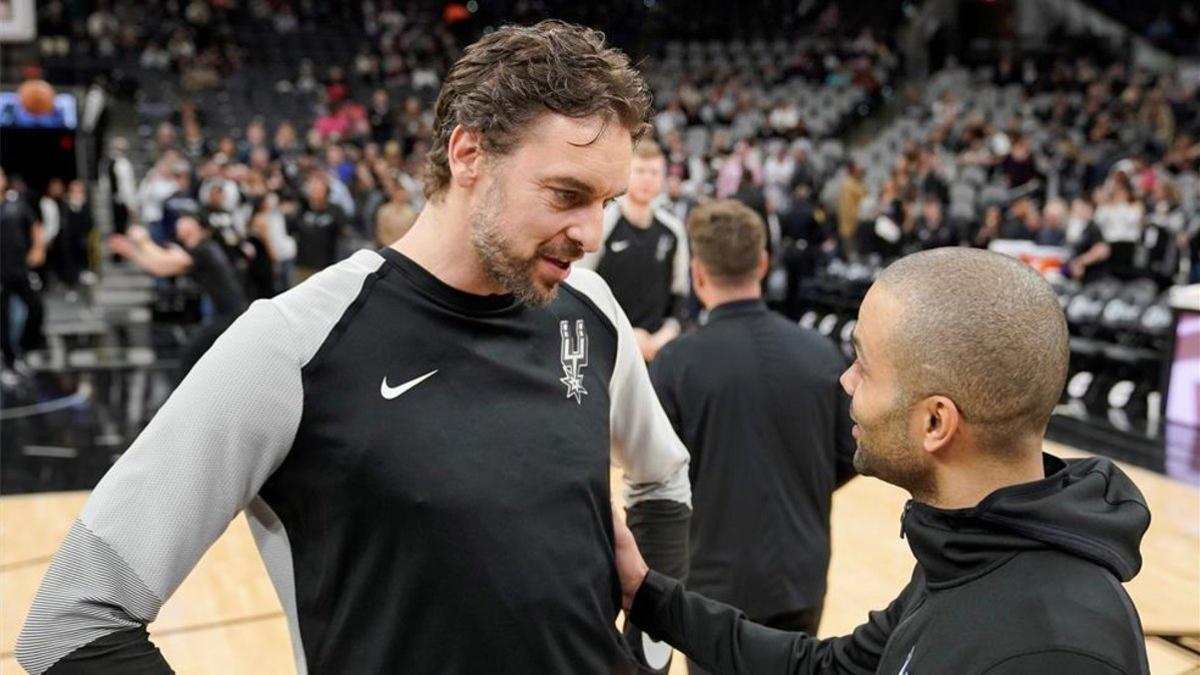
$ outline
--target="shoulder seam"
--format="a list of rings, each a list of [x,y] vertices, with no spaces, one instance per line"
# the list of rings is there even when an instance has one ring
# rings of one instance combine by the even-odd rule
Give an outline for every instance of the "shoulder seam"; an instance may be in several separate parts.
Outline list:
[[[561,286],[578,299],[595,314],[600,318],[607,329],[613,335],[617,337],[617,329],[613,319],[606,314],[587,293],[575,287],[568,282],[564,281]]]
[[[268,298],[261,301],[267,306],[271,308],[287,328],[289,343],[294,345],[296,332],[296,328],[291,319],[288,318],[285,312],[277,306],[273,298]],[[293,354],[293,355],[298,366],[303,367],[306,363],[299,355]]]
[[[374,289],[375,283],[387,272],[386,265],[382,265],[374,270],[364,275],[362,283],[354,297],[334,322],[325,336],[312,355],[300,363],[303,371],[310,371],[318,366],[319,362],[340,339],[345,330],[347,324],[361,309]]]

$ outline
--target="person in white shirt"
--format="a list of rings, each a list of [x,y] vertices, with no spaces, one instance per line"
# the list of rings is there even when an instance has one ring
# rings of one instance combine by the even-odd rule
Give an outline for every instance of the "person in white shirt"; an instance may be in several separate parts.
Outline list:
[[[1143,204],[1135,200],[1129,187],[1117,180],[1110,189],[1110,197],[1096,209],[1095,219],[1108,243],[1135,242],[1139,239],[1145,211]]]

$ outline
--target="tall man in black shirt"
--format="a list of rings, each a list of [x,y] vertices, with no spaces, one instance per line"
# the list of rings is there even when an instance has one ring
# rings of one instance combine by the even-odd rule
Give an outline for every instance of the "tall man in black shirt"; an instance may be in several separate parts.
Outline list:
[[[614,565],[609,479],[611,460],[623,468],[629,523],[657,566],[683,574],[690,503],[687,454],[657,401],[628,320],[599,276],[571,264],[600,245],[604,204],[625,190],[633,144],[647,126],[649,89],[623,54],[607,47],[597,31],[550,20],[531,27],[503,27],[468,48],[447,74],[436,107],[435,140],[425,166],[428,203],[407,235],[387,249],[359,251],[273,299],[256,301],[215,343],[95,490],[49,569],[15,648],[17,659],[30,672],[148,673],[169,670],[144,628],[210,545],[243,508],[286,615],[298,673],[614,673],[634,670],[631,649],[615,628],[621,593]]]
[[[39,289],[35,289],[30,278],[30,269],[40,267],[45,263],[47,250],[41,222],[23,196],[14,190],[10,190],[6,173],[0,168],[0,344],[2,348],[4,369],[11,369],[16,366],[18,349],[25,351],[40,348],[44,340],[42,329],[43,319],[43,306]],[[28,309],[18,346],[12,344],[10,323],[11,303],[12,297],[18,297]]]
[[[688,219],[693,290],[710,313],[707,325],[668,344],[651,365],[651,378],[666,412],[690,453],[694,511],[691,525],[688,587],[741,609],[754,621],[776,628],[815,633],[820,621],[829,558],[830,498],[832,491],[854,475],[848,400],[837,382],[844,360],[832,342],[768,310],[762,299],[761,281],[768,268],[762,217],[739,201],[725,200],[698,207]]]
[[[679,335],[688,291],[688,254],[686,236],[681,222],[669,212],[654,205],[662,190],[665,178],[666,159],[659,145],[645,139],[635,147],[631,163],[627,194],[605,211],[602,249],[585,256],[580,265],[594,270],[607,282],[634,327],[641,353],[650,362],[663,346]]]
[[[1135,576],[1141,565],[1139,545],[1151,517],[1136,485],[1107,458],[1064,460],[1042,453],[1044,431],[1065,383],[1069,353],[1067,325],[1053,290],[1036,272],[1017,260],[977,249],[944,248],[911,255],[885,269],[862,303],[854,337],[857,359],[841,378],[852,398],[856,469],[910,491],[900,526],[917,560],[912,580],[886,609],[873,613],[849,636],[819,640],[807,633],[778,631],[750,622],[737,610],[682,589],[679,583],[646,568],[628,534],[617,530],[618,567],[631,620],[653,636],[670,642],[708,669],[720,673],[845,673],[1128,674],[1149,672],[1139,617],[1121,583]]]
[[[296,239],[297,249],[296,266],[297,280],[302,281],[337,261],[338,244],[349,228],[350,222],[342,208],[331,202],[329,179],[319,171],[313,171],[305,178],[304,187],[305,198],[302,209],[288,222],[288,230]]]
[[[130,227],[127,235],[117,234],[110,236],[109,243],[113,252],[130,260],[149,274],[162,278],[189,275],[212,302],[214,312],[192,336],[181,352],[180,374],[185,376],[200,358],[244,310],[248,303],[236,270],[221,244],[212,237],[204,221],[193,214],[182,214],[175,220],[176,235],[182,246],[171,244],[161,246],[155,243],[143,226]]]

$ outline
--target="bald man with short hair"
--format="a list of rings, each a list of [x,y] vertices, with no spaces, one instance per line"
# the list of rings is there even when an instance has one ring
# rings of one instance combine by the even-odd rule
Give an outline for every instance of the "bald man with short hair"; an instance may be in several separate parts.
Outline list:
[[[1065,381],[1068,358],[1068,328],[1053,291],[1031,268],[1013,259],[983,251],[954,248],[921,253],[899,260],[883,272],[862,303],[854,337],[857,358],[841,379],[850,396],[857,470],[903,488],[912,495],[902,515],[902,529],[917,561],[911,581],[887,608],[873,613],[850,635],[822,640],[804,633],[773,630],[753,623],[737,610],[683,589],[679,583],[646,568],[627,529],[616,531],[617,565],[629,619],[653,637],[667,641],[714,673],[985,673],[989,674],[1148,673],[1140,619],[1123,587],[1141,568],[1139,545],[1151,517],[1139,489],[1110,460],[1099,458],[1064,460],[1042,453],[1043,435]]]

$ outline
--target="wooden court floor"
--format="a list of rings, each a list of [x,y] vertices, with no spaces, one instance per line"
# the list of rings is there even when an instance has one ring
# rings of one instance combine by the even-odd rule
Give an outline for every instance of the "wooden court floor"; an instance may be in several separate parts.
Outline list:
[[[270,675],[295,673],[282,613],[243,517],[238,517],[162,610],[150,632],[177,672]],[[1182,673],[1200,674],[1200,659],[1156,635],[1191,635],[1195,646],[1200,640],[1200,491],[1139,468],[1125,467],[1149,500],[1154,519],[1143,543],[1144,568],[1128,588],[1143,621],[1153,674],[1171,675]],[[899,517],[906,494],[877,480],[858,478],[835,494],[833,509],[833,551],[825,613],[820,633],[825,636],[845,634],[864,619],[868,610],[885,607],[911,575],[913,559],[906,543],[899,536]],[[49,561],[86,499],[86,491],[0,498],[0,674],[21,672],[12,655],[15,639]],[[1065,456],[1080,453],[1050,444],[1048,450]],[[678,658],[671,675],[687,672]],[[613,470],[614,487],[619,481],[619,472]]]

